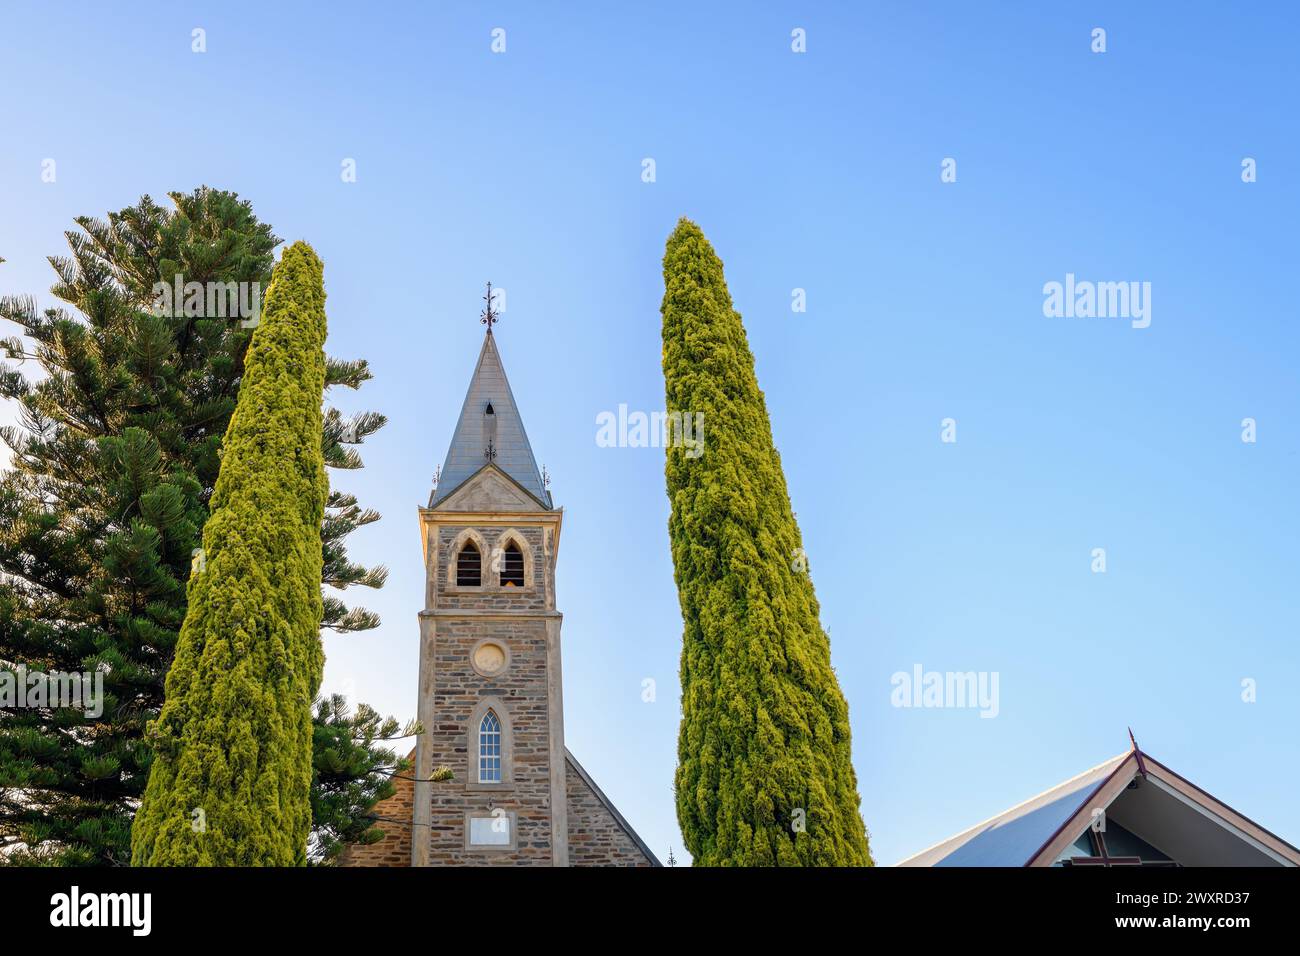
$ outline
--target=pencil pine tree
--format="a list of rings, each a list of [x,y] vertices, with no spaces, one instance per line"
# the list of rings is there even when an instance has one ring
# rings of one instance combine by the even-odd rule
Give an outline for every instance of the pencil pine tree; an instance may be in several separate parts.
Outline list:
[[[697,225],[683,217],[669,238],[664,259],[663,362],[668,412],[703,417],[703,449],[697,452],[689,443],[668,442],[665,471],[671,508],[669,531],[684,628],[681,662],[682,710],[675,788],[679,824],[695,865],[734,866],[792,865],[849,866],[872,865],[851,758],[847,705],[831,665],[829,639],[819,623],[819,609],[742,320],[731,304],[721,261]]]
[[[156,755],[132,834],[133,864],[151,866],[238,865],[305,865],[311,819],[312,703],[320,683],[324,659],[319,633],[321,620],[322,518],[328,490],[322,448],[325,318],[321,262],[309,245],[299,242],[287,248],[274,271],[261,321],[246,354],[244,379],[222,448],[222,461],[203,538],[203,560],[189,581],[189,605],[167,680],[165,706],[148,733]]]

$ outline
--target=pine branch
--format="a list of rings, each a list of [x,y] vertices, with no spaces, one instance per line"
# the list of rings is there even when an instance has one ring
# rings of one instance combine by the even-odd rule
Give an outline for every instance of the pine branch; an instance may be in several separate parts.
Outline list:
[[[355,390],[373,377],[366,360],[341,360],[326,356],[326,391],[332,386],[347,387]]]
[[[331,630],[337,633],[349,633],[377,628],[380,622],[376,614],[363,608],[349,608],[336,598],[323,596],[324,612],[321,625],[322,630]]]

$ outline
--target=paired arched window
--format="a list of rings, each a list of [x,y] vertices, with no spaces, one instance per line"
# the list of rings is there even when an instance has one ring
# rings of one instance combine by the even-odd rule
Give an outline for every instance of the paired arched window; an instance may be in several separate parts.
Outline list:
[[[456,582],[458,587],[477,587],[481,585],[482,575],[482,557],[480,551],[473,541],[467,541],[457,556],[456,573]]]
[[[524,557],[517,543],[512,540],[506,544],[503,554],[500,572],[500,585],[504,587],[508,586],[519,587],[524,587]]]
[[[501,723],[495,712],[489,709],[483,716],[479,724],[479,745],[478,750],[479,758],[478,783],[502,783],[502,736]]]
[[[526,557],[518,541],[511,537],[506,540],[504,546],[498,546],[492,550],[489,566],[485,570],[483,552],[473,538],[466,537],[455,557],[455,583],[457,587],[480,587],[484,584],[485,571],[496,575],[499,586],[523,588],[526,584],[527,574]]]

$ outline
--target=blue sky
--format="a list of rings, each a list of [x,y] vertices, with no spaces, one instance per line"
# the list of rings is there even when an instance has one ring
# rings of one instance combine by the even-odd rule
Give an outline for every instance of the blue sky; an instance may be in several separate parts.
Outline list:
[[[1279,5],[1143,4],[561,4],[172,4],[8,3],[0,12],[0,126],[0,293],[38,293],[43,304],[72,219],[204,183],[240,192],[285,240],[308,239],[325,260],[332,355],[369,358],[377,378],[339,406],[384,411],[392,423],[363,447],[366,470],[334,477],[385,518],[354,536],[353,556],[393,571],[384,591],[360,596],[385,622],[371,634],[327,638],[326,684],[405,718],[414,715],[422,570],[416,516],[447,446],[481,340],[480,297],[486,279],[508,290],[498,342],[535,451],[566,514],[559,571],[568,745],[657,853],[685,859],[673,805],[681,621],[672,579],[661,450],[596,446],[599,412],[663,407],[659,325],[662,244],[680,214],[696,219],[718,250],[751,340],[852,721],[862,807],[877,861],[890,864],[1120,752],[1130,724],[1149,753],[1294,844],[1300,842],[1297,465],[1296,245],[1300,15]],[[999,674],[999,713],[891,707],[891,674],[922,668]],[[1070,273],[1083,280],[1151,282],[1151,322],[1043,316],[1043,286]],[[1105,54],[1090,52],[1093,27],[1107,30]],[[190,52],[193,28],[206,29],[207,53]],[[792,29],[806,29],[807,53],[791,52]],[[957,182],[940,182],[941,161],[956,159]],[[957,442],[941,442],[942,419],[956,419]],[[791,311],[792,289],[806,289],[807,312]],[[1244,157],[1256,159],[1258,181],[1242,183]],[[1106,549],[1107,573],[1092,572],[1093,548]],[[1257,442],[1241,441],[1245,417],[1257,420]],[[504,54],[489,49],[496,27],[507,31]],[[655,159],[656,182],[642,182],[642,159]],[[57,161],[55,183],[40,180],[45,158]],[[1258,681],[1255,703],[1241,700],[1246,678]],[[357,182],[340,179],[346,158],[356,160]]]

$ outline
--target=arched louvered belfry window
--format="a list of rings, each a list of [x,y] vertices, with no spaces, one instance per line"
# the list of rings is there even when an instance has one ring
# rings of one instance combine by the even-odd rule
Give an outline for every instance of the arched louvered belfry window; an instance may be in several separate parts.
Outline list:
[[[478,783],[502,783],[502,735],[500,721],[495,712],[490,709],[482,717],[478,728],[479,740],[478,754],[479,756]]]
[[[456,576],[456,582],[458,587],[477,587],[481,585],[481,570],[482,560],[480,551],[473,541],[467,541],[457,555]]]
[[[512,540],[505,545],[500,573],[500,586],[505,587],[509,586],[518,587],[524,587],[524,560],[522,552],[517,543]]]

